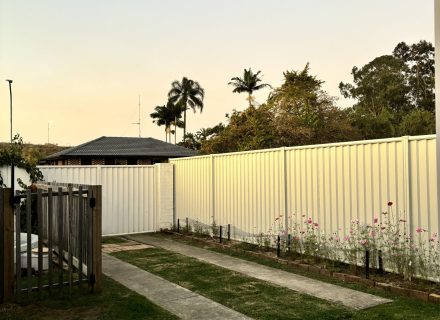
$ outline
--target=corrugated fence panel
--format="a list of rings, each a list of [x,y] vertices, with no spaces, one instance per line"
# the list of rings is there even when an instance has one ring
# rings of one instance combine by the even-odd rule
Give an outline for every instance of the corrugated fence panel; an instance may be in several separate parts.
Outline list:
[[[432,139],[410,139],[409,144],[410,156],[409,160],[410,176],[409,174],[410,184],[409,190],[410,200],[410,216],[409,220],[411,224],[412,233],[418,227],[425,229],[427,233],[421,233],[427,237],[440,229],[439,221],[439,217],[437,213],[436,180],[436,142],[433,137]]]
[[[120,234],[143,232],[156,231],[155,195],[156,189],[154,181],[154,166],[43,166],[39,167],[43,174],[46,181],[51,182],[68,183],[77,184],[102,185],[102,215],[103,235]]]
[[[287,214],[288,225],[301,224],[310,217],[315,221],[329,234],[336,232],[343,236],[347,233],[353,220],[359,220],[363,223],[372,223],[375,218],[383,221],[390,216],[397,221],[401,219],[409,221],[405,224],[412,232],[419,226],[427,230],[426,234],[438,232],[440,226],[436,195],[436,173],[435,135],[430,135],[322,145],[306,146],[224,154],[171,160],[175,167],[175,216],[182,219],[189,217],[211,225],[214,217],[217,224],[231,224],[238,232],[235,238],[250,234],[277,232],[282,224],[285,228],[284,220],[277,217]],[[388,202],[394,203],[389,208]]]
[[[281,205],[281,168],[282,164],[281,155],[278,149],[264,152],[254,153],[220,155],[213,157],[215,177],[214,187],[215,191],[215,206],[214,211],[216,223],[223,225],[232,224],[236,238],[249,234],[266,233],[270,231],[274,232],[277,227],[273,224],[276,218],[284,214]]]
[[[206,157],[201,157],[177,159],[171,162],[175,164],[174,168],[175,190],[175,212],[176,218],[184,219],[188,218],[194,220],[200,221],[202,223],[210,225],[212,220],[212,158],[208,156]]]

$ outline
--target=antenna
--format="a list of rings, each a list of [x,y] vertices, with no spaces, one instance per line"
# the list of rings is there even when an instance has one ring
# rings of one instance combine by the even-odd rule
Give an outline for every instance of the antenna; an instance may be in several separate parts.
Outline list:
[[[134,123],[131,124],[135,124],[138,125],[138,129],[139,139],[141,136],[141,125],[140,110],[140,96],[139,94],[138,110],[138,122]]]

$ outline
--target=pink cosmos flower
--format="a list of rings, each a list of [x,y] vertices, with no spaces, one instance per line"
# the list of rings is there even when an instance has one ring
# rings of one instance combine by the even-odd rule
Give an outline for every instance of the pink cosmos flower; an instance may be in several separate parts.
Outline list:
[[[378,218],[374,218],[373,223],[376,224],[378,223]]]
[[[319,224],[315,222],[314,225],[316,228],[319,227]]]
[[[335,239],[336,242],[339,242],[340,241],[340,237],[338,236],[336,236]]]
[[[363,239],[358,242],[362,245],[364,245],[368,243],[368,240],[367,239]]]
[[[417,227],[416,230],[417,233],[420,233],[425,231],[423,228],[419,227]]]
[[[344,237],[344,241],[349,241],[350,239],[350,237],[348,235]]]
[[[311,217],[309,217],[307,221],[308,224],[312,224],[313,222]]]

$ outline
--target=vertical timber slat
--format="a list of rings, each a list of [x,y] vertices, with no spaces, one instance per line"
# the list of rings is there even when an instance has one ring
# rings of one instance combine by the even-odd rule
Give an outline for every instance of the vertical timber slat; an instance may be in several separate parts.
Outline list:
[[[43,218],[42,197],[42,190],[38,188],[37,193],[37,212],[38,240],[38,290],[41,294],[42,284],[43,261],[42,259],[43,239]]]
[[[78,247],[79,248],[78,253],[78,261],[79,259],[78,265],[79,286],[82,287],[83,273],[83,220],[84,211],[83,202],[83,190],[82,186],[79,186],[79,192],[78,197],[79,201],[78,206]]]
[[[49,290],[53,289],[52,288],[53,282],[53,201],[52,188],[48,188],[48,198],[47,202],[48,214],[48,227],[47,225],[48,231],[48,280]]]
[[[68,276],[69,288],[69,292],[71,292],[73,279],[72,265],[73,260],[73,256],[72,252],[73,248],[72,239],[72,228],[73,206],[73,199],[72,186],[69,186],[68,191],[69,195],[68,196],[68,217],[67,221],[68,223],[67,230],[67,234],[68,262]]]
[[[63,200],[62,189],[60,186],[58,189],[58,222],[57,220],[58,226],[58,257],[59,279],[59,289],[62,290],[63,278],[63,224],[64,226],[63,219]]]
[[[18,303],[20,301],[21,283],[21,223],[20,204],[18,203],[14,203],[14,207],[16,220],[16,228],[15,226],[16,234],[16,248],[15,252],[16,256],[16,299]],[[16,194],[18,197],[19,193],[17,190]]]
[[[93,228],[92,221],[92,209],[90,205],[91,203],[92,195],[92,191],[90,185],[88,188],[87,201],[86,208],[87,208],[86,212],[87,224],[87,255],[86,253],[87,261],[87,279],[90,283],[90,279],[92,272],[92,251],[93,247],[92,242],[93,231],[92,226]]]
[[[30,299],[32,290],[32,253],[31,232],[32,234],[31,213],[32,202],[31,195],[31,191],[29,188],[26,192],[26,224],[27,244],[26,249],[27,253],[26,257],[27,267],[26,271],[27,275],[27,294],[29,299]]]

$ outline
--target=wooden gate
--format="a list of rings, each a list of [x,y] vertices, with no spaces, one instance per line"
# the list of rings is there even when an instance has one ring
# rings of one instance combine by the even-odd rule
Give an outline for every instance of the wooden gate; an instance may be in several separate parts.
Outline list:
[[[74,285],[83,286],[87,285],[93,290],[100,290],[102,269],[101,248],[101,186],[80,186],[76,189],[72,186],[60,186],[39,184],[24,192],[19,192],[12,198],[10,189],[0,189],[0,231],[4,231],[0,240],[0,283],[3,289],[0,295],[0,303],[13,300],[19,301],[24,299],[29,300],[38,295],[43,291],[56,292],[63,290],[71,290]]]

